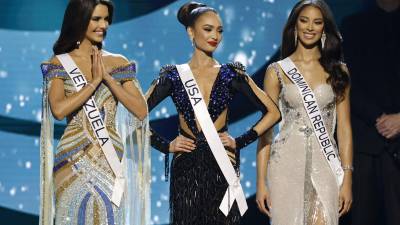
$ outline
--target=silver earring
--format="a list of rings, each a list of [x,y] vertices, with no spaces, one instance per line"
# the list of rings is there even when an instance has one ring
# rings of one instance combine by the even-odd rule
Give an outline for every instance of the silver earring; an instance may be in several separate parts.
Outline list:
[[[77,47],[80,47],[78,46],[82,43],[79,41],[76,42]]]
[[[193,48],[195,47],[194,38],[191,39],[191,44]]]
[[[298,40],[297,33],[297,28],[295,28],[294,33],[294,38],[295,44],[294,42],[295,46],[297,46],[297,38]]]
[[[326,36],[325,32],[323,32],[321,38],[321,48],[324,49],[326,40]]]

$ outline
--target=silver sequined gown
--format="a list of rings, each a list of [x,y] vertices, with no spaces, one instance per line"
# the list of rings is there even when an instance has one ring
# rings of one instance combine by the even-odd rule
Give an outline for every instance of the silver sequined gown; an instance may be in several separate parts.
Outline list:
[[[272,225],[301,225],[305,224],[309,225],[313,224],[338,225],[338,203],[339,189],[336,182],[336,179],[321,151],[319,145],[315,136],[297,88],[294,84],[285,83],[282,78],[285,76],[279,68],[278,64],[275,63],[271,65],[276,72],[280,81],[281,89],[279,100],[279,104],[283,119],[278,136],[276,137],[271,146],[271,153],[268,168],[268,174],[267,185],[270,192],[271,201]],[[333,135],[336,121],[336,112],[335,95],[330,85],[323,84],[316,87],[314,91],[326,126],[330,132],[331,138],[334,141]],[[335,142],[334,145],[337,149]]]

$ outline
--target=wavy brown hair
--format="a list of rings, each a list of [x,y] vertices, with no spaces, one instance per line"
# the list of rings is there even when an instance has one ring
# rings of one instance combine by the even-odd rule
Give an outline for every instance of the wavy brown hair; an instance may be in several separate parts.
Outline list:
[[[300,13],[306,6],[312,6],[318,8],[323,16],[324,24],[324,31],[326,35],[326,39],[324,49],[321,45],[321,41],[317,42],[321,53],[320,63],[324,69],[329,75],[327,81],[332,87],[338,101],[342,101],[344,98],[345,90],[350,84],[350,80],[348,72],[344,65],[344,59],[342,45],[342,38],[331,11],[328,5],[322,0],[302,0],[297,3],[292,10],[283,31],[281,50],[281,58],[283,59],[291,55],[296,49],[295,37],[294,33],[297,20]]]

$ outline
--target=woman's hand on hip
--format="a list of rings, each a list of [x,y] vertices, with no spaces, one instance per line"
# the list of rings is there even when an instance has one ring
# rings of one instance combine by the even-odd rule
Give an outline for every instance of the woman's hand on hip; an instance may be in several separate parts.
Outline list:
[[[169,152],[173,153],[180,152],[192,152],[196,147],[195,143],[194,145],[194,140],[191,139],[183,136],[182,135],[178,135],[169,145]]]

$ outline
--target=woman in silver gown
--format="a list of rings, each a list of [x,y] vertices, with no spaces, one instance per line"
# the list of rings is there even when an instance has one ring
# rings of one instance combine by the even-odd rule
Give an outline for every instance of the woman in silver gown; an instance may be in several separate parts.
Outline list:
[[[272,141],[272,134],[266,134],[260,139],[257,156],[257,201],[259,209],[270,217],[272,225],[297,225],[304,224],[327,225],[337,225],[339,216],[349,211],[352,200],[351,186],[352,182],[352,134],[350,120],[349,86],[350,81],[348,71],[344,63],[341,48],[341,37],[328,7],[322,0],[304,0],[297,3],[291,13],[284,29],[281,53],[282,59],[289,57],[301,73],[315,94],[324,122],[334,146],[340,157],[344,175],[343,185],[339,186],[336,178],[323,154],[302,101],[301,95],[296,86],[286,75],[278,63],[271,64],[266,71],[264,86],[265,90],[279,106],[282,114],[282,119],[279,132]],[[334,135],[336,126],[338,145],[334,142]]]

